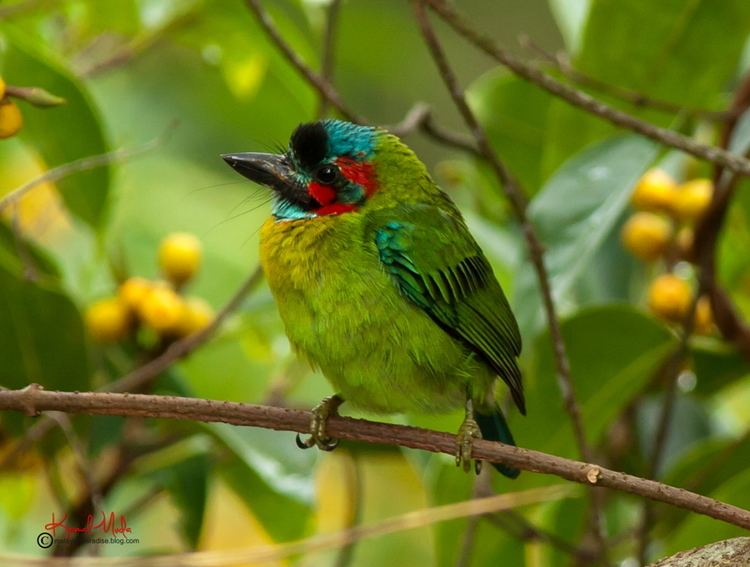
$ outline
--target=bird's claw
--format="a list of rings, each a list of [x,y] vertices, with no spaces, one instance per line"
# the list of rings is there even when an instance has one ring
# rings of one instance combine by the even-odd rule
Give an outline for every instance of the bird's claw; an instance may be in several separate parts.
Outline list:
[[[482,438],[481,432],[477,423],[473,418],[467,416],[461,426],[457,435],[456,466],[461,466],[466,473],[470,471],[472,460],[472,452],[474,440]],[[481,472],[482,461],[478,460],[474,460],[474,468],[477,475]]]
[[[326,425],[328,418],[333,415],[337,415],[337,409],[343,403],[343,399],[337,395],[324,398],[324,399],[312,409],[312,417],[310,425],[310,436],[304,440],[298,432],[296,439],[296,443],[299,448],[304,449],[308,449],[315,446],[324,451],[332,451],[338,446],[339,441],[330,437],[326,434]]]

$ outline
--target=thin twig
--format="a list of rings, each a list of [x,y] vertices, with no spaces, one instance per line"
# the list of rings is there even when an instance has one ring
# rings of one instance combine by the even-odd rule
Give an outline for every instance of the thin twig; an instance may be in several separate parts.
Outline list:
[[[649,478],[656,478],[662,462],[677,393],[677,382],[682,364],[688,355],[688,342],[693,330],[697,304],[701,296],[707,292],[711,298],[722,292],[716,279],[715,266],[718,238],[726,216],[726,212],[738,180],[737,176],[717,166],[715,177],[716,187],[708,210],[697,227],[694,238],[700,274],[698,287],[682,325],[683,330],[679,346],[667,362],[665,373],[668,381],[647,474]],[[713,308],[720,328],[727,338],[731,337],[741,348],[750,344],[750,331],[742,320],[729,299],[724,294],[725,300],[719,309]],[[750,106],[750,73],[747,73],[734,95],[732,105],[727,113],[729,117],[722,130],[721,141],[722,148],[728,148],[740,117]],[[647,565],[650,533],[654,518],[654,507],[651,501],[645,499],[639,531],[638,555],[641,565]]]
[[[695,140],[672,130],[662,128],[614,108],[580,90],[563,83],[518,58],[495,44],[493,40],[477,31],[443,0],[426,0],[435,12],[457,32],[477,47],[519,76],[574,106],[578,107],[619,127],[630,130],[667,146],[672,147],[699,158],[722,166],[736,173],[750,176],[750,160],[718,147],[700,143]]]
[[[185,357],[207,341],[230,314],[236,310],[245,298],[247,294],[259,284],[263,276],[261,268],[257,267],[243,283],[228,302],[217,314],[211,323],[200,331],[173,343],[160,355],[128,374],[101,389],[110,392],[121,392],[136,391],[180,359]]]
[[[287,60],[306,80],[312,86],[318,91],[319,95],[326,99],[341,115],[351,122],[360,123],[367,123],[366,118],[358,115],[346,106],[334,87],[320,75],[314,72],[289,45],[281,35],[270,16],[264,9],[259,0],[246,0],[246,4],[253,13],[266,34],[282,53]]]
[[[332,84],[332,80],[334,68],[335,44],[336,30],[341,3],[341,0],[332,0],[326,10],[326,15],[323,39],[321,73],[321,77],[327,84]],[[320,93],[316,115],[318,119],[322,118],[326,115],[329,104],[329,99]]]
[[[223,423],[308,434],[312,415],[310,411],[184,397],[121,393],[47,391],[37,384],[21,390],[0,390],[0,410],[19,411],[31,416],[46,411],[60,411],[93,415],[113,415]],[[750,511],[679,488],[587,463],[487,440],[476,440],[472,452],[475,458],[528,471],[552,475],[589,486],[593,485],[638,495],[669,504],[750,530]],[[456,435],[408,426],[383,423],[332,415],[326,422],[326,433],[338,439],[424,450],[455,456]]]
[[[581,457],[588,462],[593,462],[591,450],[586,440],[579,407],[577,403],[566,349],[555,307],[548,275],[543,256],[543,249],[535,230],[526,213],[527,202],[518,182],[495,153],[484,130],[469,107],[463,92],[428,19],[422,0],[416,0],[414,4],[416,16],[423,36],[447,88],[455,104],[475,139],[479,150],[492,169],[512,206],[515,215],[523,230],[529,252],[539,283],[550,334],[552,341],[558,381],[566,410],[570,416],[574,435]],[[592,492],[592,502],[595,534],[603,553],[604,545],[602,529],[602,508],[598,493]]]
[[[656,432],[646,472],[646,478],[657,479],[667,445],[678,388],[678,381],[682,367],[689,354],[689,340],[693,332],[698,301],[704,291],[700,284],[693,297],[689,308],[683,322],[680,340],[676,349],[669,355],[660,369],[660,373],[666,383],[663,402],[657,423]],[[644,499],[641,515],[641,520],[637,531],[638,537],[638,560],[643,567],[647,564],[650,535],[654,517],[653,503],[649,499]]]
[[[462,539],[455,567],[470,567],[472,562],[472,558],[476,542],[477,531],[481,516],[473,516],[468,518],[466,526],[463,531]],[[490,496],[494,494],[490,487],[489,472],[486,466],[484,467],[475,481],[472,491],[472,499],[477,499],[483,497]]]
[[[26,87],[11,85],[6,85],[5,92],[6,96],[14,97],[28,102],[39,107],[51,107],[66,104],[66,100],[53,94],[42,88],[38,87]]]
[[[485,515],[483,518],[493,525],[501,529],[522,542],[535,541],[547,544],[562,552],[571,556],[584,565],[591,565],[596,559],[596,554],[590,550],[583,547],[578,547],[555,534],[536,527],[521,514],[513,510],[508,510]],[[479,475],[476,486],[476,497],[481,498],[495,494],[489,475]]]
[[[262,271],[259,266],[249,276],[219,312],[211,323],[200,331],[173,343],[160,355],[129,373],[99,389],[99,391],[121,392],[138,391],[145,385],[177,361],[187,356],[200,346],[209,340],[227,317],[238,308],[247,295],[259,284],[262,278]],[[14,448],[6,453],[0,461],[1,471],[32,446],[36,444],[54,429],[55,421],[45,417],[29,428],[22,439],[18,441]]]
[[[362,517],[363,484],[358,455],[354,453],[349,455],[347,466],[344,477],[341,480],[344,485],[342,488],[347,491],[347,500],[353,508],[350,520],[345,527],[349,529],[355,528],[360,524]],[[334,567],[347,567],[351,565],[354,557],[355,545],[355,540],[340,548],[334,563]]]
[[[617,98],[636,107],[645,107],[664,112],[702,118],[714,121],[722,121],[731,119],[736,115],[730,111],[714,111],[702,108],[690,108],[665,100],[653,98],[643,93],[606,82],[580,71],[574,67],[564,53],[553,54],[549,52],[535,42],[528,36],[524,34],[519,39],[521,46],[532,50],[553,66],[567,78],[582,86],[589,87]]]
[[[18,201],[28,192],[44,183],[53,183],[73,174],[94,169],[108,165],[125,161],[136,156],[144,154],[162,145],[177,125],[172,123],[163,134],[144,144],[131,148],[124,148],[96,155],[89,156],[69,162],[48,170],[6,194],[0,198],[0,212],[9,205]]]
[[[399,137],[404,137],[416,131],[420,131],[444,145],[467,152],[479,158],[483,157],[477,148],[472,138],[463,135],[438,126],[433,119],[431,109],[426,103],[417,102],[407,113],[400,123],[383,127]]]
[[[571,497],[571,490],[559,485],[493,496],[485,499],[464,501],[418,510],[370,524],[333,533],[316,535],[306,539],[280,544],[273,544],[246,549],[185,553],[171,555],[97,558],[77,557],[70,561],[52,560],[48,558],[33,557],[15,554],[0,554],[0,561],[17,566],[64,567],[100,567],[104,566],[131,567],[229,567],[241,564],[265,564],[271,561],[281,561],[293,556],[308,556],[312,553],[340,548],[356,542],[456,519]]]
[[[718,239],[725,220],[730,203],[739,182],[739,177],[717,166],[714,175],[714,190],[709,207],[696,225],[694,236],[694,257],[699,267],[701,283],[709,296],[716,323],[724,338],[733,343],[746,358],[750,360],[750,329],[728,295],[719,285],[716,275],[716,259]],[[721,136],[721,144],[724,148],[729,146],[734,131],[739,121],[739,116],[750,108],[750,73],[747,73],[735,93],[730,111],[738,116],[725,123]]]
[[[52,7],[53,5],[61,2],[61,0],[26,0],[5,6],[0,6],[0,21],[19,15],[39,9]]]
[[[55,421],[63,432],[72,451],[75,461],[85,485],[87,498],[92,509],[96,509],[103,510],[103,500],[101,490],[97,481],[92,471],[92,464],[87,457],[85,450],[78,435],[73,428],[70,418],[67,414],[59,412],[51,412],[47,415]]]
[[[271,19],[258,0],[245,0],[247,4],[268,36],[300,74],[318,93],[322,99],[338,110],[343,117],[352,122],[363,124],[368,122],[366,118],[358,114],[344,103],[334,86],[330,83],[324,75],[316,74],[285,41]],[[481,157],[471,139],[437,125],[432,118],[428,107],[418,102],[409,112],[401,123],[387,128],[397,135],[404,136],[418,128],[424,133],[433,139],[447,146],[462,150]]]

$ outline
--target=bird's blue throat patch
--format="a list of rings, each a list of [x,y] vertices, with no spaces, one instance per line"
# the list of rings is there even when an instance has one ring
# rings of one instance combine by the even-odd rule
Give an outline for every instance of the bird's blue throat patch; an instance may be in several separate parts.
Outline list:
[[[314,212],[305,210],[300,206],[289,201],[275,193],[272,210],[272,214],[277,221],[288,221],[314,218],[317,216]]]

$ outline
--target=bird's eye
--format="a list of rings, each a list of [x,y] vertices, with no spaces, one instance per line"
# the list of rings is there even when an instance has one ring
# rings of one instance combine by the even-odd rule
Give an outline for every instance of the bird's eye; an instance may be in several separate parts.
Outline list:
[[[338,179],[339,171],[337,167],[333,165],[328,164],[324,165],[317,169],[315,176],[318,181],[323,184],[329,185],[334,183]]]

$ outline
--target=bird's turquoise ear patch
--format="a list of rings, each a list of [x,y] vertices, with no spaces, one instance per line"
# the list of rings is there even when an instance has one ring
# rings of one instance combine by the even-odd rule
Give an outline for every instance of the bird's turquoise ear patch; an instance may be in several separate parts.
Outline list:
[[[359,125],[337,120],[327,120],[323,122],[328,135],[328,145],[329,157],[349,156],[359,160],[366,160],[372,157],[376,139],[377,130],[371,127]]]

